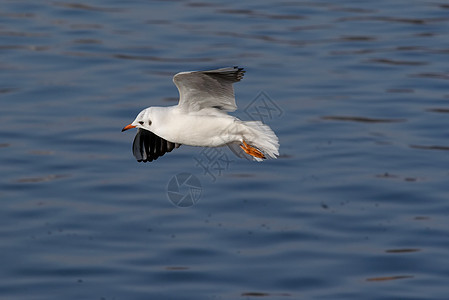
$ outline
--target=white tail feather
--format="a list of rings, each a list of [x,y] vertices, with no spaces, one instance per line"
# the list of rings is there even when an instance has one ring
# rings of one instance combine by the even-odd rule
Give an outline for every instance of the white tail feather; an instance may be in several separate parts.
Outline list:
[[[264,124],[259,121],[246,121],[243,125],[247,125],[250,130],[253,134],[247,137],[247,143],[255,147],[264,153],[267,157],[275,159],[279,154],[279,142],[278,138],[274,132],[272,131],[270,127]]]
[[[242,121],[241,124],[243,128],[243,140],[248,144],[258,149],[264,154],[266,158],[271,158],[275,159],[279,154],[279,142],[278,138],[275,134],[270,127],[264,124],[259,121]],[[228,147],[239,157],[243,157],[250,158],[257,161],[262,161],[262,159],[248,155],[241,149],[239,145],[233,144],[228,144]]]

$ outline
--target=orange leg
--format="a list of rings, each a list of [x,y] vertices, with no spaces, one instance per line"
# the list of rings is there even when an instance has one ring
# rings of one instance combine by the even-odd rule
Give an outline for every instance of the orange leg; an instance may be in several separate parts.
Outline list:
[[[248,154],[255,157],[264,159],[266,158],[264,154],[254,147],[253,147],[249,145],[244,141],[243,140],[243,145],[240,145],[241,148]]]

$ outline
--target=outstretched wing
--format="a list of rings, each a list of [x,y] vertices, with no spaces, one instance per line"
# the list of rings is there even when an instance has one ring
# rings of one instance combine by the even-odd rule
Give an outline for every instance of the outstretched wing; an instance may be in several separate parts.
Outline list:
[[[160,137],[149,131],[142,129],[138,129],[133,144],[133,153],[138,162],[150,162],[154,160],[168,152],[170,152],[175,148],[179,148],[180,144],[173,143],[166,140]]]
[[[226,111],[235,111],[237,108],[235,101],[234,90],[232,84],[241,80],[245,72],[242,68],[234,67],[222,68],[213,70],[205,71],[182,72],[177,74],[173,77],[173,81],[178,88],[180,97],[178,105],[186,111],[198,111],[204,108],[211,107]]]

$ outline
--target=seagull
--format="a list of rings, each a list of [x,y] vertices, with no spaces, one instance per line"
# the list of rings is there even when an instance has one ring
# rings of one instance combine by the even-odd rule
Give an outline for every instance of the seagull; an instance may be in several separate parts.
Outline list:
[[[237,66],[204,71],[193,71],[177,73],[173,78],[173,82],[177,86],[179,93],[179,103],[173,106],[165,107],[149,107],[141,111],[132,123],[123,127],[122,132],[137,127],[137,133],[134,139],[132,150],[134,156],[138,162],[150,162],[183,145],[206,147],[217,147],[228,146],[233,153],[238,157],[256,161],[262,161],[267,158],[275,159],[279,154],[279,143],[278,138],[271,128],[259,121],[243,121],[227,113],[237,110],[234,93],[233,83],[240,81],[244,75],[244,69]]]

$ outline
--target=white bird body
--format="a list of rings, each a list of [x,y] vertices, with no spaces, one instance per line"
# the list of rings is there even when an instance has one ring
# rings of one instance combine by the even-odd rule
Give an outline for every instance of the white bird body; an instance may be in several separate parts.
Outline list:
[[[181,144],[193,146],[212,147],[223,146],[231,141],[226,137],[225,129],[233,124],[236,119],[231,116],[222,114],[219,116],[215,115],[194,113],[190,114],[186,114],[177,106],[171,106],[169,107],[152,107],[148,108],[143,111],[151,119],[154,126],[153,133],[171,142]],[[170,124],[170,126],[164,126],[164,124]],[[208,124],[207,128],[203,124]]]
[[[149,107],[139,113],[134,122],[124,127],[122,131],[135,127],[139,129],[133,144],[133,152],[138,161],[151,161],[181,145],[208,147],[219,147],[227,145],[238,156],[260,161],[266,157],[277,158],[279,145],[277,137],[269,127],[258,121],[242,121],[226,113],[236,109],[235,101],[232,83],[239,81],[243,76],[243,69],[235,67],[206,71],[181,72],[175,75],[173,79],[178,88],[180,95],[180,100],[178,105],[166,107]]]

